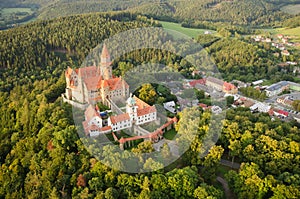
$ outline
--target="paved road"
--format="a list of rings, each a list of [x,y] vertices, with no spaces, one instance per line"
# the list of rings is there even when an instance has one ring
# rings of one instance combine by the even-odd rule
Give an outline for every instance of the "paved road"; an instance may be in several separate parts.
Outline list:
[[[240,164],[238,163],[234,163],[236,162],[232,163],[232,162],[227,160],[221,159],[220,162],[221,165],[229,167],[235,169],[239,169],[240,168]]]

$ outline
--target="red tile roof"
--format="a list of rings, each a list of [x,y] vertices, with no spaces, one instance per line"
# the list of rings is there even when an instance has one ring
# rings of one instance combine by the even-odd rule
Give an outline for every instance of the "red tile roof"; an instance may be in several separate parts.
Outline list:
[[[196,80],[189,82],[190,86],[195,87],[196,84],[200,84],[205,85],[206,82],[205,79],[198,79],[200,80]]]
[[[151,106],[147,107],[143,109],[138,109],[137,111],[137,115],[140,116],[146,115],[152,113],[156,112],[156,110],[155,106]]]
[[[89,135],[89,131],[93,131],[100,130],[98,129],[100,128],[95,125],[91,125],[89,126],[87,121],[86,121],[82,122],[82,123],[84,130],[85,134],[88,135]]]
[[[99,129],[101,131],[107,131],[112,130],[111,126],[106,126]]]
[[[149,107],[150,107],[150,105],[140,99],[135,96],[133,96],[134,99],[136,103],[136,106],[138,106],[138,109],[143,109]]]
[[[276,112],[287,117],[289,114],[287,111],[279,110],[275,110],[277,111],[273,110]]]
[[[223,85],[224,89],[224,90],[229,91],[237,89],[236,88],[233,84],[226,82],[225,81]]]
[[[118,90],[122,89],[123,85],[124,82],[126,88],[129,88],[128,84],[125,81],[118,77],[115,77],[117,78],[113,78],[108,80],[104,80],[101,82],[105,82],[102,84],[109,86],[110,90]]]
[[[207,105],[202,103],[199,103],[199,106],[203,108],[207,108]]]
[[[79,68],[78,69],[77,73],[80,78],[88,78],[98,76],[100,75],[100,70],[99,72],[98,67],[94,66],[89,66],[85,67]]]
[[[101,81],[101,76],[94,76],[92,77],[86,78],[84,81],[86,86],[89,91],[92,90],[97,90],[99,87],[99,85]]]
[[[128,113],[124,113],[119,115],[114,116],[110,116],[110,121],[111,119],[112,124],[116,124],[123,121],[130,120],[130,117]]]
[[[99,116],[95,109],[92,105],[89,105],[85,112],[85,116],[87,121],[89,121],[94,117]]]

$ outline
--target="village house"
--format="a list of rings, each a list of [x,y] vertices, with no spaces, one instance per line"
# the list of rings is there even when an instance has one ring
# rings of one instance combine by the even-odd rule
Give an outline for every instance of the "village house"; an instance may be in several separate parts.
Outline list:
[[[250,107],[250,110],[253,112],[257,112],[268,113],[271,107],[271,106],[268,105],[264,103],[260,102],[256,103]]]
[[[221,91],[228,94],[235,94],[239,91],[238,90],[236,86],[232,84],[216,78],[212,77],[207,77],[206,80],[206,86],[207,86],[221,92]]]
[[[286,97],[281,97],[277,98],[276,102],[277,100],[277,102],[286,106],[287,106],[291,107],[293,102],[293,100],[290,100],[288,96]]]
[[[281,55],[285,56],[289,56],[290,54],[291,53],[287,50],[282,50],[281,53]]]
[[[281,39],[285,36],[283,34],[279,34],[277,35],[278,39]]]

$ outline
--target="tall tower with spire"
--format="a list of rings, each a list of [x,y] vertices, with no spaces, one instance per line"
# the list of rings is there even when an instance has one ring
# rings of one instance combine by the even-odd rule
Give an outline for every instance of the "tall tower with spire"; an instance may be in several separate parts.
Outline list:
[[[104,80],[107,80],[112,78],[112,69],[110,55],[107,48],[105,44],[103,46],[101,57],[101,63],[100,67],[101,75]]]

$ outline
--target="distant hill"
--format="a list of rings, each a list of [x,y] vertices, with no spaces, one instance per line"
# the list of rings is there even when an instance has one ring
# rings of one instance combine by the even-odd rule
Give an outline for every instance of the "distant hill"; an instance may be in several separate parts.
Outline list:
[[[289,17],[289,14],[283,12],[279,9],[285,5],[300,3],[300,0],[188,0],[184,1],[174,0],[128,0],[124,1],[116,0],[44,0],[13,0],[8,2],[7,0],[0,0],[0,7],[14,6],[39,5],[39,18],[51,18],[59,16],[63,16],[77,14],[95,12],[123,10],[129,10],[135,13],[140,13],[159,19],[171,21],[196,20],[218,22],[226,22],[243,25],[254,25],[267,24],[282,20]]]

